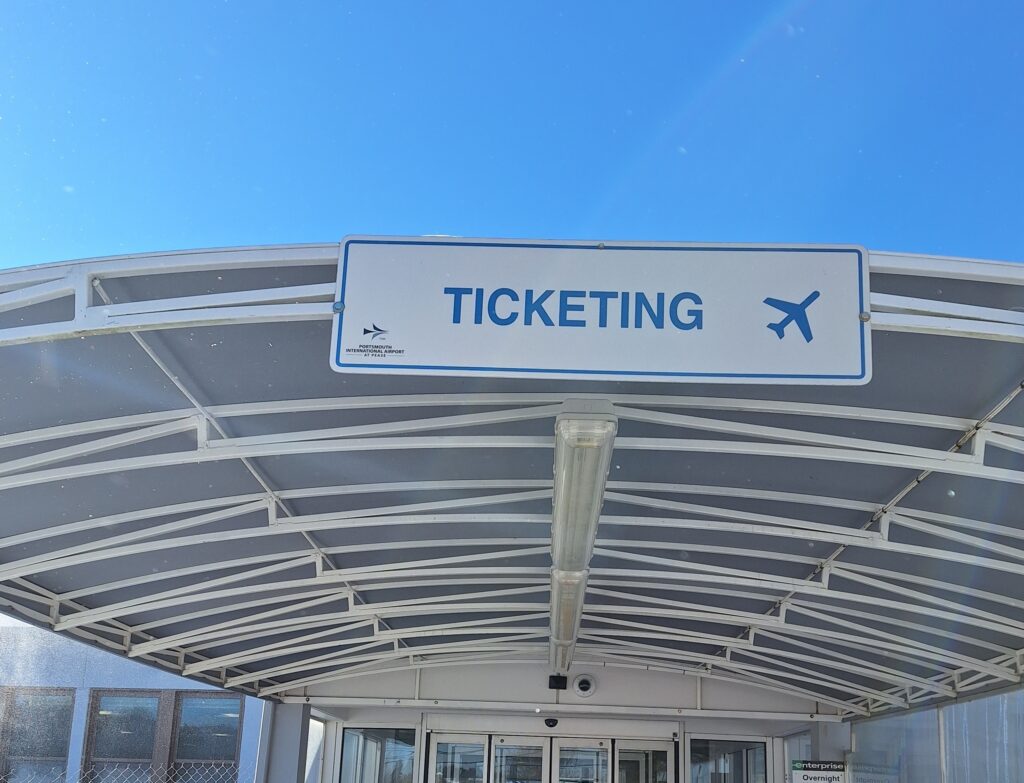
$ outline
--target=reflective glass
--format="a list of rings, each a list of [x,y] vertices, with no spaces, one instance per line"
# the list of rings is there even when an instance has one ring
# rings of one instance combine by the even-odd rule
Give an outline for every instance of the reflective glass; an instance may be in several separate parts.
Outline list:
[[[184,696],[180,701],[175,752],[175,761],[233,761],[237,758],[238,735],[241,705],[239,699],[202,696]]]
[[[691,783],[766,783],[766,746],[764,742],[733,740],[693,739],[690,743]]]
[[[668,783],[668,753],[663,750],[623,749],[618,752],[618,764],[617,779],[618,783]]]
[[[764,745],[746,749],[745,771],[746,779],[750,783],[765,783],[766,779],[766,754]]]
[[[13,693],[10,707],[9,734],[7,753],[11,758],[27,760],[66,759],[68,748],[72,715],[73,697],[71,693],[55,693],[20,691]]]
[[[809,732],[805,732],[788,736],[784,738],[784,766],[787,783],[791,780],[792,775],[791,770],[791,763],[795,760],[812,760],[811,749],[811,736]]]
[[[561,748],[559,760],[559,779],[561,783],[608,783],[608,748],[591,748],[573,747],[575,748]]]
[[[435,773],[434,777],[435,783],[483,783],[485,774],[485,745],[478,743],[457,743],[439,742],[436,751]]]
[[[853,745],[855,749],[851,762],[852,780],[895,780],[901,783],[934,783],[940,779],[941,767],[937,711],[933,709],[852,724]]]
[[[943,707],[943,726],[946,757],[946,783],[987,783],[991,781],[1024,781],[1024,692],[1018,691]]]
[[[131,760],[152,761],[159,698],[155,696],[136,696],[102,695],[94,702],[92,758],[104,760]]]
[[[543,777],[543,769],[544,749],[538,746],[501,744],[495,748],[495,760],[494,783],[542,783]]]
[[[366,728],[362,729],[345,729],[343,739],[342,768],[340,778],[341,783],[412,783],[414,770],[415,729],[392,729]]]
[[[319,781],[323,764],[323,754],[326,724],[318,719],[310,718],[306,752],[305,781]]]
[[[47,783],[58,783],[65,780],[64,776],[66,772],[66,762],[42,761],[11,761],[9,767],[9,774],[1,778],[4,783],[39,783],[43,780]]]

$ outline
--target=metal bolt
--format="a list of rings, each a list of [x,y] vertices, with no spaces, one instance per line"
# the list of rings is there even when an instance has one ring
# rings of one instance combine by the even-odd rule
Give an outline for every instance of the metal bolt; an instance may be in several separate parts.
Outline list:
[[[342,313],[345,308],[344,302],[334,302],[332,308],[333,312],[338,313]]]
[[[868,312],[861,312],[859,316],[859,320],[863,322],[869,322],[871,319],[871,314]]]

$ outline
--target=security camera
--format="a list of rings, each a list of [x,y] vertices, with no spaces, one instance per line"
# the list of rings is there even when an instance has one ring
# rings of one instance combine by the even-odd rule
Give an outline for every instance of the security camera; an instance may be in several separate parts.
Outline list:
[[[592,695],[596,689],[596,680],[592,675],[586,674],[581,674],[575,678],[573,685],[574,691],[578,696],[586,698]]]
[[[544,721],[545,726],[549,728],[555,728],[558,724],[558,720],[555,718],[546,718]]]

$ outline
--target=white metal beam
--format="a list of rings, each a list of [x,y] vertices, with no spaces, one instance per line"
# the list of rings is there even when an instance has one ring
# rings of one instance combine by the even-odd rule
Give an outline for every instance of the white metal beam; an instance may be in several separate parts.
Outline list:
[[[264,457],[403,450],[414,451],[445,449],[522,449],[551,450],[550,439],[544,437],[499,435],[483,436],[403,436],[295,441],[241,445],[224,444],[215,448],[204,447],[194,450],[92,462],[59,468],[38,470],[0,477],[0,490],[141,470],[173,467],[178,465]],[[1018,484],[1024,483],[1024,471],[992,466],[973,460],[964,460],[946,451],[930,450],[930,455],[902,454],[900,444],[892,444],[891,451],[858,449],[785,443],[772,443],[756,441],[621,437],[616,440],[616,450],[624,451],[687,452],[849,463],[903,469],[910,469]]]
[[[495,712],[535,714],[537,708],[542,707],[545,714],[566,715],[593,715],[638,716],[673,719],[694,718],[745,719],[770,721],[841,722],[841,716],[827,713],[801,713],[675,708],[646,707],[642,708],[579,704],[539,704],[531,702],[495,702],[464,700],[444,700],[373,697],[326,697],[283,696],[279,700],[286,703],[310,703],[322,706],[371,707],[401,706],[414,709],[460,711],[482,714]]]

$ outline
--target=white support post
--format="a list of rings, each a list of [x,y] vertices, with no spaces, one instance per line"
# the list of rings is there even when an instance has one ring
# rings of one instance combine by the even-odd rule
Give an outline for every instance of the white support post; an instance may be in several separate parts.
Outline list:
[[[310,715],[310,707],[308,703],[274,703],[272,707],[273,712],[267,746],[267,783],[305,783],[304,779]]]

